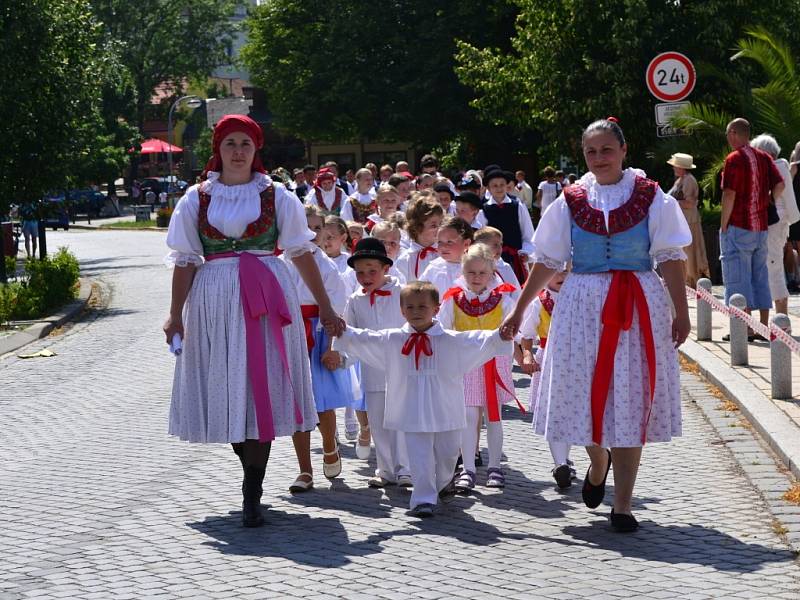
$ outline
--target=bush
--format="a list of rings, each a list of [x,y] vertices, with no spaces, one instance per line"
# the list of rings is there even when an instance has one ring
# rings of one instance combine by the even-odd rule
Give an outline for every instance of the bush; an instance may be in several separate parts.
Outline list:
[[[74,299],[77,294],[77,284],[79,276],[79,267],[77,259],[63,247],[56,254],[43,260],[29,259],[25,266],[25,276],[23,281],[0,286],[0,323],[15,319],[34,319],[40,317]]]

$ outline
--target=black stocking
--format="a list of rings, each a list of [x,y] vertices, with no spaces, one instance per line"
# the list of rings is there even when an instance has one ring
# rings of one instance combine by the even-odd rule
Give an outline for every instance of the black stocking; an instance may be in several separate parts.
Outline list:
[[[233,450],[236,453],[245,469],[249,466],[253,466],[260,469],[265,469],[269,458],[271,447],[271,442],[260,442],[254,439],[248,439],[244,442],[232,444]]]

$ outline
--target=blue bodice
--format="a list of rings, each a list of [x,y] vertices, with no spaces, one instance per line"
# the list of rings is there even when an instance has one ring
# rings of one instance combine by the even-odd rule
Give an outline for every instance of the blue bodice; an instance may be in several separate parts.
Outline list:
[[[608,227],[602,211],[594,208],[589,204],[585,188],[576,185],[566,188],[564,193],[571,215],[572,271],[576,273],[600,273],[614,270],[643,271],[651,270],[653,262],[650,254],[649,209],[658,188],[657,183],[641,177],[637,177],[631,198],[619,207],[609,212]]]

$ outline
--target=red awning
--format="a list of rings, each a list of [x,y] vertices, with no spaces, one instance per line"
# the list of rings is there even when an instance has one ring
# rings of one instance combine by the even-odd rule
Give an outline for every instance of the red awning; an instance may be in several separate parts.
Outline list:
[[[143,141],[141,144],[141,154],[150,154],[171,152],[176,153],[182,152],[182,148],[170,144],[162,140],[156,138],[152,138]],[[132,153],[135,150],[131,149]]]

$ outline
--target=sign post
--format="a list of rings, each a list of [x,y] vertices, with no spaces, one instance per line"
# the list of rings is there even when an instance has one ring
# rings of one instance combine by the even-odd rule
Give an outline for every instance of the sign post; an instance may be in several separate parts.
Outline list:
[[[696,73],[693,63],[684,55],[678,52],[671,51],[662,53],[653,58],[646,69],[646,84],[651,94],[662,102],[655,105],[655,112],[658,137],[669,137],[681,135],[687,135],[685,131],[674,128],[669,124],[670,118],[687,106],[690,102],[680,102],[693,91],[696,81]]]

